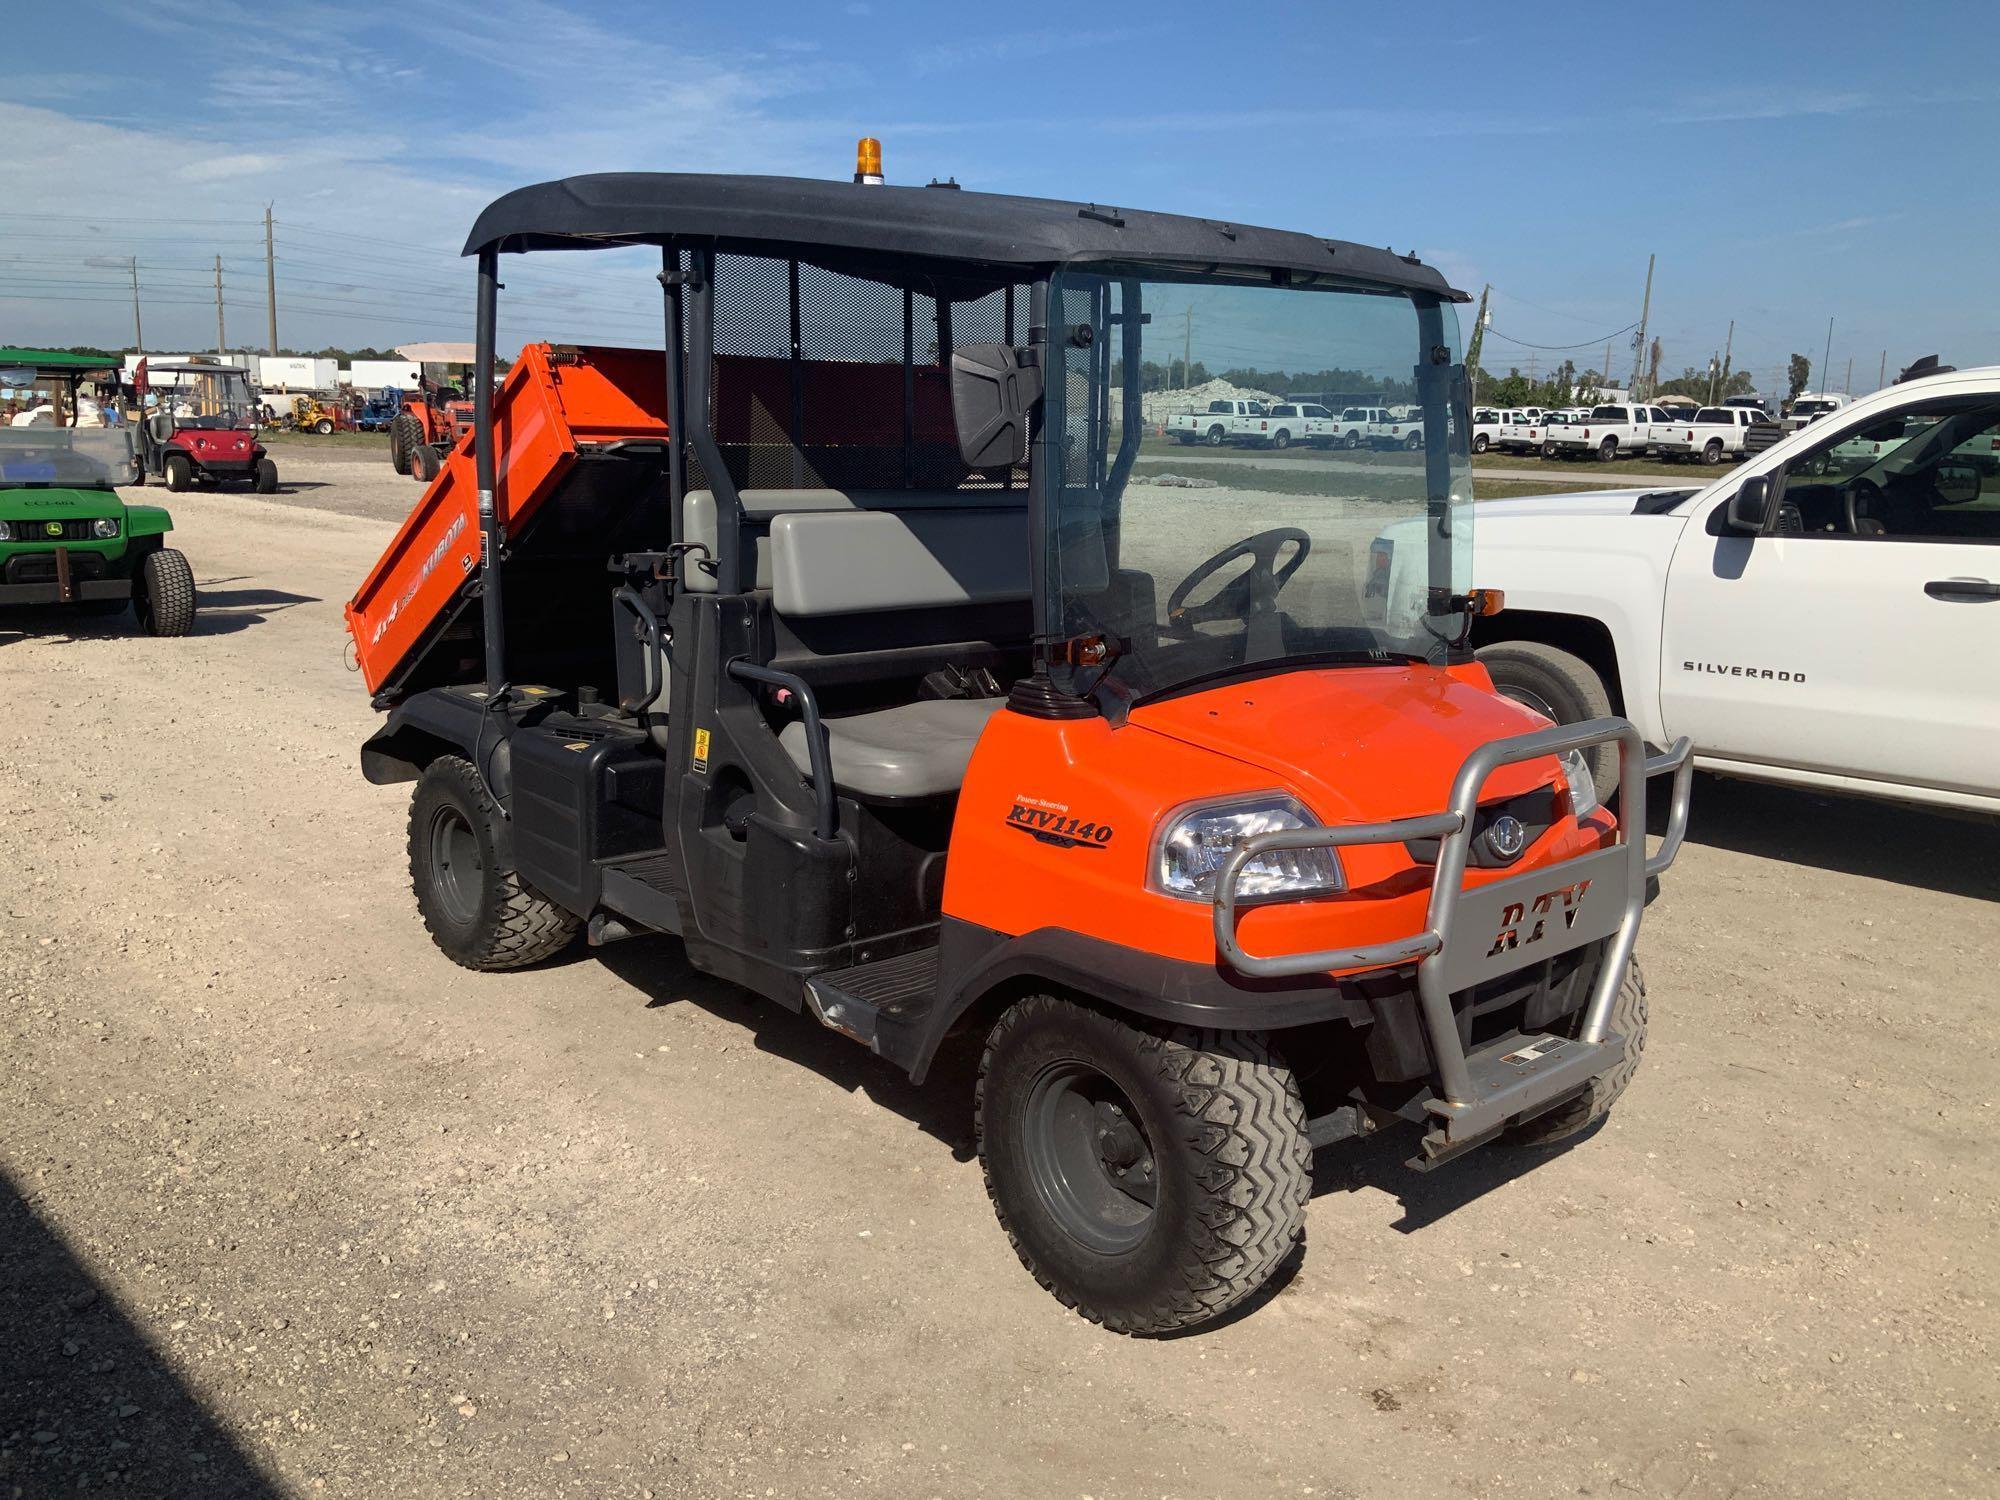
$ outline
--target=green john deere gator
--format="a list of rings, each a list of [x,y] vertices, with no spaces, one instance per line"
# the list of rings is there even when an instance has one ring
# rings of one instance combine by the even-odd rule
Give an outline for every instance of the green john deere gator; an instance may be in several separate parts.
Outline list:
[[[145,631],[158,636],[185,636],[193,626],[195,585],[186,556],[164,544],[173,522],[165,508],[125,503],[115,486],[139,482],[132,428],[109,398],[99,402],[81,394],[86,382],[107,393],[115,386],[116,369],[101,357],[0,347],[0,536],[0,606],[67,607],[86,614],[115,615],[130,608]]]

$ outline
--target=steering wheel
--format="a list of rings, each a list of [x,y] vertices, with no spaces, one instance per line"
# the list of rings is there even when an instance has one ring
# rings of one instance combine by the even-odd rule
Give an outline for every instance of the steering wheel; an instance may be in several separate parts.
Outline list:
[[[1845,490],[1844,499],[1846,531],[1851,535],[1887,535],[1887,528],[1882,513],[1886,506],[1886,496],[1881,487],[1872,480],[1857,477]]]
[[[1275,613],[1277,596],[1303,563],[1313,546],[1309,534],[1295,527],[1277,527],[1249,536],[1215,554],[1188,574],[1168,596],[1167,624],[1176,635],[1192,636],[1196,626],[1228,619],[1245,620]],[[1186,599],[1202,583],[1231,562],[1246,556],[1254,559],[1253,564],[1203,603],[1189,606]],[[1296,550],[1280,567],[1278,560],[1283,548],[1289,544]]]

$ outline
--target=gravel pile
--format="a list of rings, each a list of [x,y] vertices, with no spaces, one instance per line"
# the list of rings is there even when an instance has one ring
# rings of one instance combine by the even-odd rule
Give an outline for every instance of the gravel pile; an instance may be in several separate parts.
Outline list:
[[[1177,413],[1205,411],[1211,401],[1245,399],[1272,402],[1281,398],[1270,392],[1238,386],[1221,379],[1214,379],[1192,388],[1151,392],[1142,395],[1142,413],[1148,426],[1164,422],[1166,418]]]

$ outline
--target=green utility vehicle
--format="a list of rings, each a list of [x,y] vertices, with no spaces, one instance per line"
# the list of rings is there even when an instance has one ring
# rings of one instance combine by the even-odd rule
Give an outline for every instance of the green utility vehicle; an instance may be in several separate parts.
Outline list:
[[[0,349],[0,603],[0,606],[56,606],[109,616],[131,607],[143,629],[158,636],[189,634],[195,614],[194,578],[184,554],[164,544],[173,523],[165,508],[126,504],[115,487],[138,480],[132,429],[111,399],[100,401],[81,395],[86,381],[109,394],[116,372],[100,357],[21,349]]]

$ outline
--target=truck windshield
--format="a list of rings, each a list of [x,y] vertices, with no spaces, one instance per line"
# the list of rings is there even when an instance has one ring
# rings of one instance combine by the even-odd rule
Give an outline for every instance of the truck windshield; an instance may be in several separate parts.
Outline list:
[[[1139,268],[1063,272],[1051,289],[1050,343],[1038,479],[1044,498],[1044,632],[1055,677],[1073,692],[1098,688],[1129,701],[1263,664],[1429,657],[1460,621],[1425,614],[1392,627],[1368,603],[1372,544],[1388,525],[1415,520],[1425,536],[1433,496],[1450,521],[1420,548],[1440,613],[1469,588],[1471,559],[1469,423],[1455,317],[1449,305],[1421,311],[1411,297],[1348,289],[1227,283]],[[1411,408],[1415,424],[1373,441],[1336,432],[1293,437],[1285,448],[1250,431],[1246,451],[1194,465],[1142,413],[1174,408],[1168,356],[1182,354],[1191,309],[1199,359],[1239,385],[1365,388]],[[1457,420],[1424,425],[1416,374],[1423,351],[1441,348],[1431,400],[1457,404]]]

